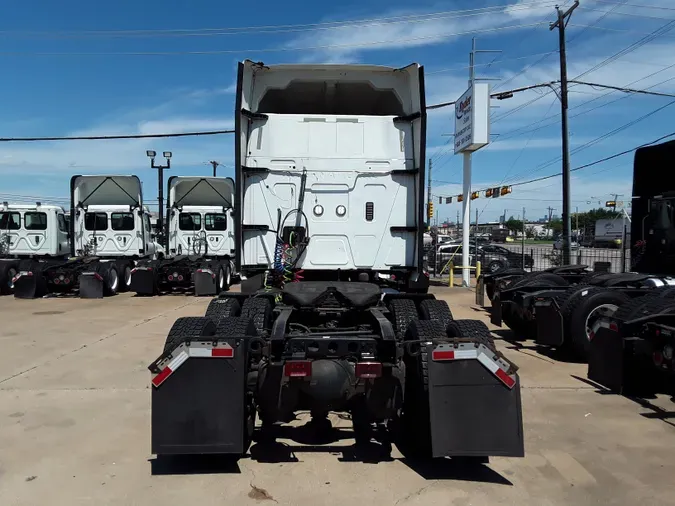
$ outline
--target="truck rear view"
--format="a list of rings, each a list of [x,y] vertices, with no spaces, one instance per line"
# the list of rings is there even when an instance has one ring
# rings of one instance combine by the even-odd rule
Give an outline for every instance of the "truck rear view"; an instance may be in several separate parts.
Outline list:
[[[376,273],[394,276],[404,288],[426,290],[428,280],[422,275],[423,205],[426,115],[421,113],[425,108],[421,67],[415,64],[401,69],[360,65],[288,65],[268,66],[247,61],[240,64],[236,125],[237,209],[240,213],[239,228],[241,248],[237,258],[243,274],[263,286],[266,270],[275,278],[336,279],[373,279]]]
[[[311,415],[310,426],[320,433],[331,430],[328,412],[347,412],[351,417],[356,445],[367,444],[373,436],[390,445],[392,440],[406,456],[437,457],[523,456],[523,440],[518,369],[496,350],[490,331],[481,321],[455,320],[447,303],[427,293],[428,279],[422,272],[423,220],[422,211],[425,120],[423,69],[417,64],[401,69],[367,66],[320,65],[268,66],[247,61],[240,64],[236,110],[236,167],[237,259],[244,279],[241,292],[225,292],[210,302],[204,317],[179,317],[167,336],[163,352],[149,367],[152,375],[152,450],[156,455],[214,453],[243,456],[248,450],[258,418],[261,422],[259,442],[270,443],[279,435],[278,427],[306,409]],[[392,277],[399,290],[391,289]]]

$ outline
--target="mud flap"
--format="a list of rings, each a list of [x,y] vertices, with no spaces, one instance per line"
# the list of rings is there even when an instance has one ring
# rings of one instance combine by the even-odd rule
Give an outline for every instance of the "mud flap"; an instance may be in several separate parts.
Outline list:
[[[564,342],[564,324],[563,317],[557,304],[554,300],[549,299],[535,302],[536,322],[536,334],[535,341],[537,344],[553,346],[562,346]]]
[[[147,268],[140,267],[132,269],[130,291],[134,292],[139,295],[155,295],[157,291],[155,272]]]
[[[216,275],[209,269],[197,269],[194,274],[194,284],[195,296],[213,296],[218,295]]]
[[[169,373],[157,387],[153,384],[151,398],[151,441],[152,453],[156,455],[205,454],[244,454],[246,450],[245,426],[246,364],[247,347],[238,344],[236,339],[218,339],[218,345],[227,344],[234,350],[231,357],[206,356],[203,351],[215,351],[198,343],[192,343],[189,347],[184,344],[173,352],[173,357],[155,378],[161,377],[168,367]],[[197,354],[194,349],[201,350]]]
[[[459,456],[491,456],[524,457],[524,441],[519,378],[515,373],[511,375],[512,387],[508,387],[479,360],[470,360],[428,361],[429,385],[429,399],[432,451],[432,457]]]
[[[91,299],[103,298],[104,294],[104,281],[100,274],[93,272],[85,272],[79,275],[79,294],[80,298]]]
[[[39,271],[35,272],[20,271],[14,279],[14,297],[21,299],[32,299],[42,297],[48,293],[47,282],[44,276]]]
[[[491,302],[491,311],[490,320],[492,324],[501,327],[502,325],[502,313],[501,300],[499,294],[495,294],[495,295]]]
[[[623,381],[624,347],[623,340],[617,332],[604,328],[600,328],[594,336],[591,342],[588,359],[588,378],[593,381],[614,391],[620,393],[622,389]]]
[[[485,283],[484,276],[480,276],[477,282],[476,290],[475,303],[480,307],[484,307],[485,299]]]

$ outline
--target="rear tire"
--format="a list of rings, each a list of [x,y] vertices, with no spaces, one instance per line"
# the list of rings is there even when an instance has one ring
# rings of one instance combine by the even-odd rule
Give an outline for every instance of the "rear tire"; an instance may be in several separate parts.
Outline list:
[[[258,336],[256,328],[253,322],[250,318],[240,317],[224,317],[218,322],[215,335],[217,339],[238,338],[243,338],[244,345],[248,350],[249,344],[249,338]],[[246,398],[244,432],[244,455],[252,442],[254,432],[256,417],[256,411],[254,399],[254,393],[251,389],[247,389]],[[224,300],[232,300],[236,302],[236,299],[221,299]]]
[[[241,316],[252,320],[259,334],[263,334],[268,329],[270,329],[272,321],[273,304],[269,299],[262,297],[251,297],[245,300],[241,308]]]
[[[409,299],[392,299],[389,304],[389,309],[393,326],[397,337],[402,338],[405,334],[411,322],[420,318],[414,302]]]
[[[457,338],[464,337],[478,340],[492,350],[495,351],[494,337],[485,323],[478,320],[463,319],[450,321],[447,327],[447,336],[451,338]]]
[[[223,264],[224,278],[221,290],[224,292],[229,291],[232,282],[232,278],[231,267],[229,261]]]
[[[217,323],[224,318],[236,317],[240,315],[241,311],[241,307],[237,299],[233,298],[215,298],[209,303],[204,317],[210,318]]]
[[[96,267],[96,271],[103,279],[103,292],[104,296],[112,296],[117,295],[120,287],[120,278],[118,269],[115,263],[111,261],[112,262],[105,262],[99,263]]]
[[[428,350],[426,344],[420,344],[420,352],[415,356],[405,355],[404,360],[406,368],[405,381],[405,394],[400,422],[396,436],[396,444],[400,451],[408,458],[430,458],[432,454],[430,417],[428,387]],[[445,330],[438,321],[428,320],[416,320],[409,324],[405,337],[405,341],[420,341],[425,342],[440,337],[445,337]]]
[[[194,337],[212,337],[216,335],[217,327],[215,323],[209,318],[203,317],[180,317],[175,321],[168,334],[165,342],[164,351],[165,354],[171,352],[178,346]]]
[[[19,262],[13,262],[0,262],[0,294],[5,295],[9,295],[13,293],[13,279],[19,271]]]
[[[434,299],[425,299],[420,304],[420,313],[423,320],[431,320],[440,322],[445,329],[453,319],[453,315],[446,301]]]
[[[621,292],[608,290],[600,288],[589,288],[574,295],[568,302],[568,310],[569,318],[564,320],[568,330],[564,339],[569,341],[579,358],[587,361],[590,349],[590,330],[597,318],[604,316],[611,316],[616,313],[618,307],[629,301],[629,296]]]

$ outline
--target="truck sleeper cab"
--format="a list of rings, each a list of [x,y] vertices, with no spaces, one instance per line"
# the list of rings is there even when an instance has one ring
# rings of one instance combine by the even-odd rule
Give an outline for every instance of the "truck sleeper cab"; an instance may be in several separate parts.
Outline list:
[[[237,201],[234,206],[240,214],[238,235],[242,246],[236,258],[243,275],[254,279],[262,287],[265,270],[282,273],[281,260],[283,245],[288,245],[294,268],[303,270],[304,279],[335,279],[337,271],[345,279],[374,279],[376,273],[393,274],[398,283],[408,289],[426,290],[429,282],[423,274],[423,190],[426,118],[423,88],[423,75],[418,64],[399,69],[361,65],[286,65],[268,66],[245,61],[240,68],[240,92],[237,97],[236,122],[237,139],[236,152]]]
[[[68,227],[64,209],[60,206],[37,204],[13,204],[3,203],[0,207],[0,294],[12,294],[14,290],[14,278],[20,271],[24,267],[30,263],[20,260],[33,259],[50,259],[65,258],[70,252]]]
[[[167,257],[161,260],[143,262],[132,271],[132,290],[141,295],[152,295],[177,288],[188,289],[194,286],[195,295],[214,295],[230,288],[234,275],[235,231],[233,203],[234,197],[234,182],[231,178],[174,176],[168,180],[167,221],[165,229]]]
[[[77,289],[81,298],[97,298],[127,290],[130,285],[132,269],[138,259],[152,257],[162,253],[153,238],[149,210],[143,206],[141,184],[138,176],[112,175],[90,176],[76,175],[71,178],[71,201],[69,227],[70,243],[70,258],[31,264],[29,268],[20,272],[15,287],[15,296],[21,298],[33,298],[54,292],[66,292]]]

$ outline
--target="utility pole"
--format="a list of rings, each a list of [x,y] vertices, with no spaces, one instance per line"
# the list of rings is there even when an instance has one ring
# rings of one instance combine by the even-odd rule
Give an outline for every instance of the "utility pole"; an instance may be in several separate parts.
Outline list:
[[[526,221],[525,214],[526,210],[524,206],[522,212],[522,227],[521,250],[521,257],[522,267],[524,270],[525,266],[525,236],[526,224],[525,226]]]
[[[217,167],[221,164],[217,161],[213,160],[208,162],[213,166],[213,177],[217,177]]]
[[[552,217],[552,212],[557,210],[549,206],[547,209],[548,209],[548,228],[552,235],[551,223]]]
[[[571,205],[570,182],[569,138],[567,109],[568,107],[567,69],[565,27],[573,12],[579,5],[579,1],[578,0],[566,11],[561,11],[559,7],[556,7],[558,19],[550,25],[550,31],[558,27],[559,35],[560,73],[560,91],[559,98],[561,103],[562,131],[562,180],[563,184],[562,189],[563,207],[562,211],[563,231],[563,264],[568,265],[571,259],[571,224],[570,209]]]
[[[428,174],[427,189],[427,214],[428,228],[430,231],[431,225],[431,221],[432,217],[430,214],[429,209],[431,208],[432,196],[431,194],[432,190],[432,168],[433,162],[431,158],[429,160]]]

